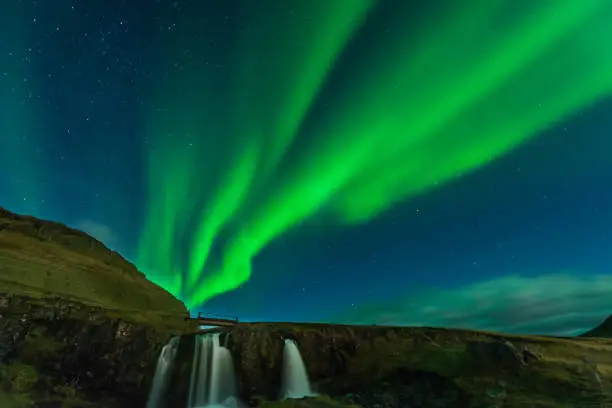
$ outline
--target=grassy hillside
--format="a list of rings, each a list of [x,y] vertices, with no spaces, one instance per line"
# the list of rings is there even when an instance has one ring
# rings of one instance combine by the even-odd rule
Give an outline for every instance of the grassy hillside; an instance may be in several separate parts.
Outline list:
[[[0,293],[12,293],[35,297],[57,296],[82,303],[114,310],[175,314],[186,314],[186,309],[182,302],[160,287],[150,281],[130,263],[118,254],[87,234],[58,223],[36,219],[32,217],[17,215],[0,208]]]

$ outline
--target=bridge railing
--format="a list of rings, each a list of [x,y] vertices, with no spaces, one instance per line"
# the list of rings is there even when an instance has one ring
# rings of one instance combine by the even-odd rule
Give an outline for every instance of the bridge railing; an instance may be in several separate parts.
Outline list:
[[[218,314],[213,313],[199,312],[196,319],[222,320],[226,320],[231,321],[237,323],[239,322],[239,318],[238,316],[234,316]]]

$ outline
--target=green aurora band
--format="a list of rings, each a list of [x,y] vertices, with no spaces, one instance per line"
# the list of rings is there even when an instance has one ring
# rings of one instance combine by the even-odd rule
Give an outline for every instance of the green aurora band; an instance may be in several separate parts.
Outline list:
[[[432,19],[415,25],[412,14],[398,9],[394,21],[377,31],[373,19],[380,6],[371,1],[287,0],[279,10],[279,3],[269,0],[246,12],[248,30],[234,38],[234,74],[221,86],[218,71],[196,62],[186,63],[160,83],[152,98],[147,147],[150,181],[148,215],[140,243],[139,262],[152,279],[183,299],[193,309],[213,297],[240,287],[251,276],[251,259],[270,242],[319,212],[332,211],[339,223],[352,224],[367,222],[392,206],[484,166],[534,136],[612,93],[612,32],[609,28],[612,6],[608,0],[586,0],[518,2],[497,0],[445,2]],[[365,58],[347,68],[338,62],[346,48],[365,40],[368,30],[373,34]],[[332,94],[317,120],[307,120],[324,92]],[[291,149],[299,137],[309,142],[297,152]],[[347,85],[331,91],[336,76]],[[202,53],[219,52],[201,45]],[[215,251],[222,253],[218,262],[212,259]],[[294,15],[287,15],[285,9],[295,9]]]

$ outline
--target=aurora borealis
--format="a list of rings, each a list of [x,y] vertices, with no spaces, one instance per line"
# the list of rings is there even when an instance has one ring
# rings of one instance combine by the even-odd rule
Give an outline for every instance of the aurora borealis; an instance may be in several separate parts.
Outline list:
[[[503,302],[526,305],[521,286],[558,286],[558,296],[569,301],[573,288],[606,288],[597,298],[612,290],[611,261],[602,252],[612,238],[612,196],[590,179],[611,175],[606,106],[612,92],[611,3],[604,0],[541,0],[524,4],[505,0],[412,2],[384,0],[189,1],[123,2],[116,8],[61,0],[62,8],[13,0],[1,27],[13,42],[1,46],[0,138],[1,206],[81,227],[127,256],[152,279],[183,300],[191,310],[206,308],[256,319],[361,320],[463,325],[510,330],[537,330],[537,325],[505,323],[504,307],[490,305],[492,293],[508,293]],[[577,311],[568,306],[564,314],[597,320],[611,310]],[[458,304],[467,310],[482,307],[488,317],[456,317]],[[557,304],[554,292],[532,288],[531,296]],[[551,325],[549,331],[576,329],[579,323]],[[576,230],[587,234],[576,249]],[[564,320],[551,310],[545,318]],[[300,295],[291,295],[289,288],[299,288]]]

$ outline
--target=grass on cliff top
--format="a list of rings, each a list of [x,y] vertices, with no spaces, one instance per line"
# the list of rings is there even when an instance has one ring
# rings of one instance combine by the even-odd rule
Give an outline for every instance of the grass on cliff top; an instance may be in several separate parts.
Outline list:
[[[61,296],[62,301],[67,302],[72,302],[96,309],[100,311],[102,315],[110,319],[118,319],[135,324],[141,324],[153,327],[163,328],[179,334],[196,332],[199,327],[196,323],[184,321],[183,316],[175,313],[166,313],[155,311],[139,310],[117,309],[112,309],[107,306],[77,298],[71,298],[67,296]],[[4,281],[0,278],[0,294],[4,293],[8,293],[12,295],[24,296],[30,299],[26,302],[32,306],[49,307],[49,302],[58,297],[57,294],[43,292],[34,288],[17,283]],[[18,313],[16,309],[12,311]]]
[[[12,232],[0,231],[0,293],[20,295],[35,299],[45,299],[59,297],[65,300],[108,310],[110,314],[138,323],[157,323],[166,325],[174,320],[180,322],[187,312],[183,304],[162,288],[149,281],[141,274],[134,274],[131,270],[108,264],[103,260],[67,249],[54,242],[38,240],[30,236]]]
[[[28,297],[27,305],[45,307],[49,307],[53,300],[59,297],[64,302],[70,302],[92,308],[99,311],[108,318],[113,319],[120,319],[135,324],[142,324],[154,327],[165,328],[177,333],[190,333],[198,330],[198,325],[191,322],[185,322],[182,315],[175,313],[165,313],[157,311],[144,310],[114,309],[108,305],[103,304],[87,299],[83,299],[75,296],[63,295],[59,296],[55,293],[45,292],[38,288],[0,279],[0,294],[7,294]],[[26,310],[16,310],[12,309],[8,312],[19,313],[28,311]]]

